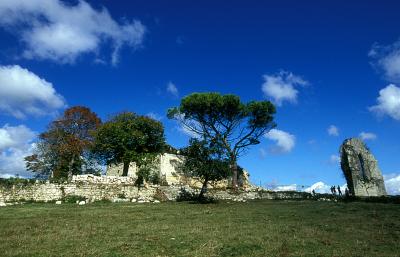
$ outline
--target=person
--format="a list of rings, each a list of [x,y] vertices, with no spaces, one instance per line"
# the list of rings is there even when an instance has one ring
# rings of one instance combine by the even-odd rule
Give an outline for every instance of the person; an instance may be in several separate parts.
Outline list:
[[[348,197],[349,197],[349,191],[347,187],[345,189],[345,196]]]
[[[333,186],[333,194],[336,195],[336,188],[337,187]]]
[[[342,194],[340,186],[338,184],[337,188],[339,196],[342,196]]]
[[[312,195],[315,196],[316,194],[315,190],[313,188],[312,193]]]
[[[333,186],[330,187],[331,194],[333,194]]]

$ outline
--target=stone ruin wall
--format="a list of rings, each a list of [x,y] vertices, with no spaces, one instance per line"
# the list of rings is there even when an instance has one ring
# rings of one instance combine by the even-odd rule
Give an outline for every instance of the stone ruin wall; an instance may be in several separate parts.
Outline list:
[[[72,181],[68,183],[58,184],[47,182],[49,181],[25,185],[14,185],[10,187],[0,186],[0,203],[22,202],[26,201],[43,202],[48,202],[62,200],[66,197],[71,196],[77,196],[86,198],[87,202],[91,202],[105,200],[114,201],[134,201],[151,202],[156,199],[166,201],[175,201],[181,192],[182,187],[189,192],[198,192],[198,190],[188,186],[180,186],[176,185],[166,186],[151,185],[146,188],[138,188],[134,183],[134,179],[129,177],[93,176],[95,175],[81,175],[74,176]],[[225,190],[209,190],[208,195],[216,199],[240,201],[258,199],[303,199],[305,193],[295,192],[290,193],[266,191],[254,187],[235,194]]]
[[[194,178],[190,178],[183,176],[181,170],[180,165],[182,164],[184,157],[176,154],[165,153],[158,156],[155,162],[155,169],[154,171],[158,173],[163,185],[179,185],[184,184],[196,188],[201,188],[202,184],[201,180]],[[106,172],[107,176],[115,176],[120,177],[123,173],[123,163],[119,164],[113,164],[108,166]],[[214,182],[209,183],[209,188],[226,189],[230,184],[229,180],[225,179],[220,181]],[[239,178],[239,182],[241,182],[241,186],[245,188],[249,188],[253,187],[249,180],[249,173],[246,171],[244,171],[243,177]],[[131,162],[129,166],[128,172],[127,176],[133,178],[137,178],[137,171],[138,171],[136,163]]]

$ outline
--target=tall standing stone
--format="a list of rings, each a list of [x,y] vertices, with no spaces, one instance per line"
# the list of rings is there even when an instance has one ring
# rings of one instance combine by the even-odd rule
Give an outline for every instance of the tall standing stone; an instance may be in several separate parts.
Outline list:
[[[363,141],[357,138],[351,138],[344,141],[340,148],[341,160],[341,167],[347,182],[347,185],[351,194],[355,196],[379,196],[386,195],[386,191],[383,177],[379,168],[377,161],[366,146]]]

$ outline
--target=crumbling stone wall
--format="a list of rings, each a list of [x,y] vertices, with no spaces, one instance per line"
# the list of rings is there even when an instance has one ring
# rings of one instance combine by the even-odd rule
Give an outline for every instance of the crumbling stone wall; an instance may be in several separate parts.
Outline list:
[[[136,201],[149,202],[157,200],[166,200],[175,201],[181,192],[182,188],[191,193],[198,193],[199,189],[195,189],[188,186],[173,185],[169,186],[165,186],[151,185],[146,188],[138,188],[135,184],[134,178],[126,177],[117,177],[86,175],[74,176],[71,182],[59,184],[47,182],[38,182],[33,184],[23,185],[14,185],[10,187],[0,186],[0,203],[29,201],[46,202],[61,200],[69,196],[77,196],[86,198],[88,202],[103,200],[118,201]],[[225,200],[241,201],[257,199],[302,199],[306,196],[311,198],[310,194],[298,192],[277,192],[267,191],[254,187],[242,191],[239,193],[235,193],[225,190],[212,189],[206,194],[216,199]]]

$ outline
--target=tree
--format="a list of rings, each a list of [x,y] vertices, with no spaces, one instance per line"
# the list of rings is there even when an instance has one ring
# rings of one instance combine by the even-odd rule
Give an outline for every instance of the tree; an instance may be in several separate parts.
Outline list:
[[[232,185],[235,190],[238,186],[238,171],[237,160],[249,146],[258,144],[261,136],[276,126],[272,119],[276,111],[274,105],[268,101],[252,101],[246,104],[241,102],[239,97],[231,94],[226,95],[222,95],[218,93],[194,93],[185,97],[181,101],[180,106],[168,109],[168,118],[178,120],[182,126],[204,140],[218,144],[224,149],[230,161],[232,176]]]
[[[145,116],[140,116],[131,112],[124,112],[114,116],[97,130],[95,137],[95,142],[93,152],[101,162],[107,165],[120,163],[123,162],[123,176],[127,176],[130,162],[136,162],[139,168],[153,161],[156,156],[161,153],[165,146],[164,128],[160,122]]]
[[[40,134],[39,139],[34,150],[34,154],[25,158],[27,169],[40,175],[49,176],[56,178],[66,178],[71,179],[73,174],[78,174],[83,172],[83,166],[86,166],[85,171],[91,170],[92,163],[91,162],[90,149],[93,143],[93,132],[100,126],[101,121],[96,114],[86,107],[80,106],[76,106],[65,110],[64,115],[60,118],[51,122],[47,131]]]
[[[207,191],[207,186],[209,182],[214,181],[218,181],[226,178],[229,176],[230,172],[229,160],[224,159],[223,151],[218,144],[211,144],[205,141],[201,141],[197,139],[192,138],[190,141],[189,146],[181,150],[184,157],[184,161],[182,166],[182,170],[184,174],[188,177],[200,178],[203,181],[201,190],[197,199],[202,200],[204,197],[204,195]]]

